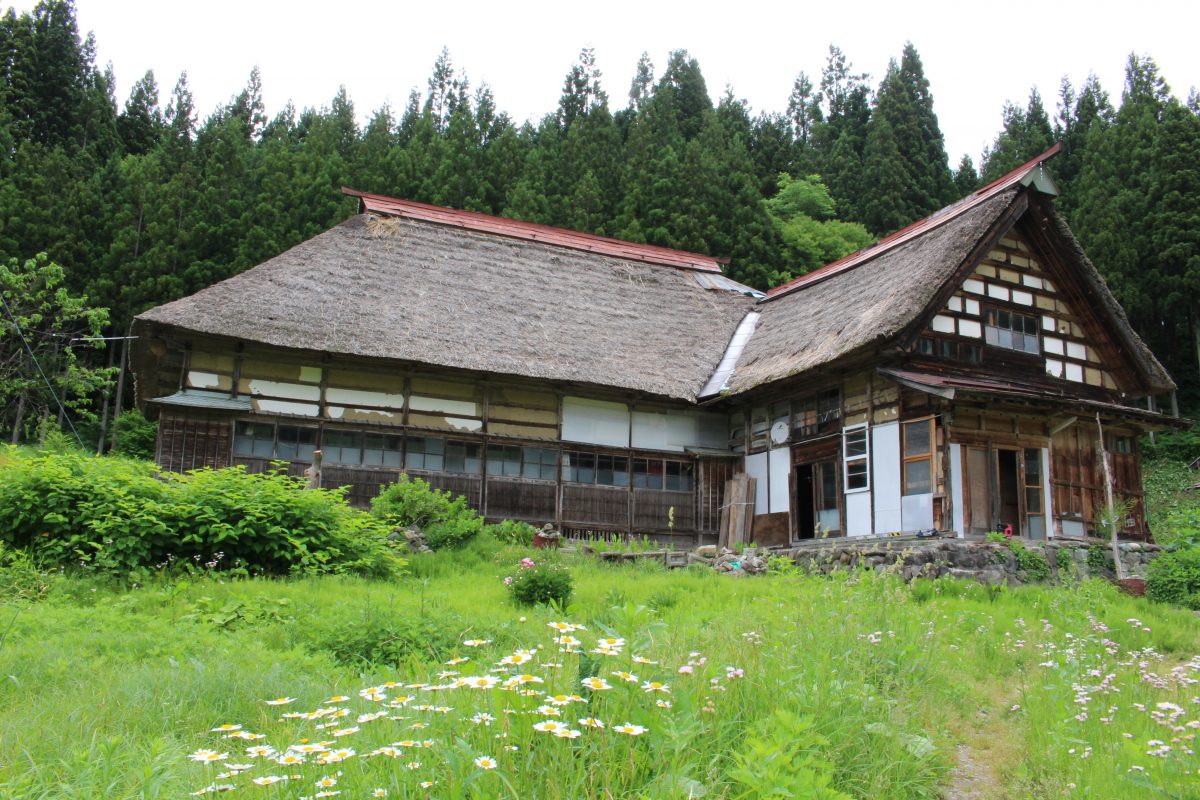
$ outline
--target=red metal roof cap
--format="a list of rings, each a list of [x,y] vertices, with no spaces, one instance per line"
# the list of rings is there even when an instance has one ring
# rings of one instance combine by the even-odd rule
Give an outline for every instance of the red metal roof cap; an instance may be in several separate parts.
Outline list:
[[[1062,143],[1056,143],[1050,149],[989,184],[954,203],[885,237],[874,244],[846,256],[836,261],[793,279],[769,290],[765,302],[769,300],[836,275],[878,256],[956,217],[1005,190],[1017,184],[1045,161],[1061,151]]]
[[[622,240],[470,211],[466,211],[362,192],[343,186],[342,193],[359,198],[365,211],[379,214],[459,227],[475,231],[541,243],[646,263],[698,271],[720,273],[722,260],[712,256],[650,245],[627,242]]]

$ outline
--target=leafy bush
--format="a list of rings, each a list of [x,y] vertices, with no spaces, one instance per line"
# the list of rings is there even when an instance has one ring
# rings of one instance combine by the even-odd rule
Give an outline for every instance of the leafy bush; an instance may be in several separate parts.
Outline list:
[[[1073,571],[1074,560],[1070,551],[1065,548],[1058,548],[1055,553],[1057,569],[1061,572],[1069,573]]]
[[[402,474],[397,482],[386,486],[372,502],[372,514],[393,526],[415,526],[422,530],[430,549],[461,547],[484,530],[484,522],[474,510],[468,507],[466,499],[431,487],[426,481]]]
[[[740,752],[734,753],[735,767],[730,774],[742,790],[733,795],[740,800],[747,798],[806,798],[813,800],[850,800],[850,796],[832,787],[835,771],[834,765],[829,759],[821,757],[820,752],[829,742],[814,730],[812,718],[801,717],[784,710],[776,710],[770,718],[759,722],[754,732],[748,736]]]
[[[415,654],[436,662],[448,659],[461,639],[461,632],[469,626],[455,615],[446,613],[433,616],[425,614],[419,617],[384,615],[368,613],[352,619],[338,618],[306,627],[304,634],[305,644],[314,652],[328,654],[339,663],[356,668],[373,665],[397,665]]]
[[[123,576],[151,569],[230,569],[243,573],[353,573],[384,576],[396,573],[404,564],[386,539],[389,529],[371,516],[350,508],[339,491],[305,490],[303,482],[278,472],[250,475],[241,468],[196,471],[183,476],[164,474],[148,463],[118,458],[96,458],[82,453],[47,453],[17,460],[6,468],[0,487],[0,543],[32,552],[46,565],[75,566]]]
[[[153,460],[155,455],[157,432],[157,423],[147,419],[135,408],[122,413],[116,420],[116,445],[112,452],[113,454],[134,458]]]
[[[1147,595],[1151,600],[1176,604],[1200,610],[1200,548],[1188,548],[1163,553],[1153,560],[1147,570]]]
[[[1114,566],[1110,550],[1102,544],[1093,544],[1088,549],[1087,562],[1091,575],[1113,570]]]
[[[1009,542],[1009,547],[1016,560],[1018,569],[1026,580],[1035,581],[1043,581],[1049,577],[1049,565],[1044,555],[1040,552],[1027,549],[1021,542],[1014,540]]]
[[[1010,541],[1010,537],[1006,536],[1004,533],[996,531],[990,531],[985,534],[986,541],[997,544],[1006,544]]]
[[[510,595],[517,604],[530,605],[555,603],[565,607],[573,591],[573,580],[568,570],[561,565],[543,562],[537,563],[527,558],[522,560],[515,575],[504,578]]]
[[[499,523],[488,527],[489,533],[498,541],[509,545],[530,546],[537,530],[534,526],[524,522],[509,520],[504,520]]]

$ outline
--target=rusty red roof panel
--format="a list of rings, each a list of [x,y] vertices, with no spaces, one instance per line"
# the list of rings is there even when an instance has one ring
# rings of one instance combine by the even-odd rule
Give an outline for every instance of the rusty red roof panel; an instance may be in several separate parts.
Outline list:
[[[632,243],[617,239],[469,211],[460,210],[368,193],[344,187],[342,193],[359,198],[365,211],[384,215],[418,220],[536,242],[646,263],[698,271],[721,273],[721,260],[716,257],[650,245]]]
[[[770,290],[767,296],[767,301],[808,285],[816,283],[843,272],[880,255],[958,216],[999,193],[1017,184],[1042,163],[1060,151],[1062,143],[1057,143],[1047,151],[964,198],[920,220],[885,237],[874,244],[846,256],[839,260],[797,277]]]

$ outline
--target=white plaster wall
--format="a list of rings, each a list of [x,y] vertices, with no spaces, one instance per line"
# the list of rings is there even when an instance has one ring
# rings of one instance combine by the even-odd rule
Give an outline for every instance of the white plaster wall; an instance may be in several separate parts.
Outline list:
[[[933,527],[932,493],[909,495],[902,498],[902,531],[914,531],[928,529]]]
[[[563,440],[619,447],[629,447],[630,414],[626,404],[573,397],[565,397],[563,401]]]
[[[871,519],[871,491],[862,491],[845,494],[847,536],[860,536],[872,534]]]
[[[964,536],[965,524],[965,518],[962,479],[963,475],[961,445],[953,443],[950,446],[950,457],[949,474],[947,478],[950,483],[951,499],[953,510],[952,516],[954,529],[960,539]]]
[[[874,495],[874,532],[886,533],[905,529],[902,514],[901,484],[900,427],[898,421],[874,426],[871,430],[871,453],[872,491]]]
[[[790,448],[784,447],[768,451],[769,480],[770,484],[769,505],[771,513],[787,512],[789,508],[789,488]]]
[[[1048,448],[1041,448],[1042,470],[1044,484],[1044,500],[1046,527],[1046,539],[1052,538],[1055,534],[1055,529],[1053,513],[1050,471],[1050,456]]]
[[[745,456],[745,463],[746,473],[748,477],[756,479],[755,508],[755,515],[768,514],[769,465],[767,452]]]

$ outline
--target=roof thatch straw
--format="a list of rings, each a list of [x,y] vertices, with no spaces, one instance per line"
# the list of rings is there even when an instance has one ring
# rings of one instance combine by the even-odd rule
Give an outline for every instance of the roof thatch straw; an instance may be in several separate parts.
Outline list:
[[[922,313],[979,240],[1013,202],[1018,189],[1010,189],[929,231],[846,271],[761,303],[762,317],[729,382],[728,392],[735,393],[811,370],[872,345],[880,344],[900,333]]]
[[[145,312],[137,318],[197,333],[225,336],[279,347],[396,360],[524,377],[607,386],[691,401],[716,367],[735,328],[754,301],[740,293],[702,288],[694,272],[445,226],[402,219],[372,219],[360,214],[256,267],[195,294]]]

